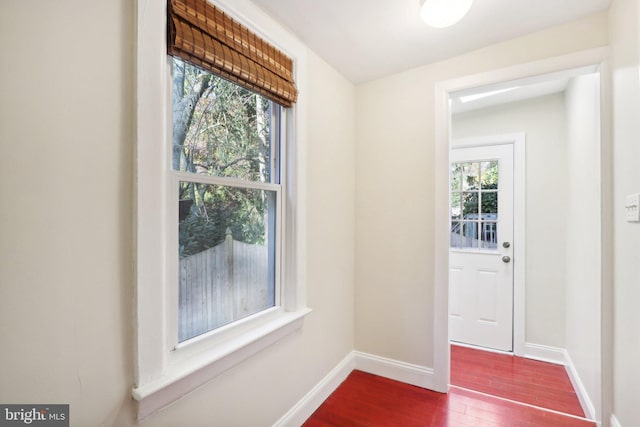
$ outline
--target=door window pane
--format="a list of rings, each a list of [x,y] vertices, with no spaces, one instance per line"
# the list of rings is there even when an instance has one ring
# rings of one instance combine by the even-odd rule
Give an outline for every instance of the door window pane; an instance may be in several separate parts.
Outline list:
[[[462,243],[461,241],[462,233],[462,222],[453,221],[451,225],[450,236],[450,246],[453,248],[460,248]]]
[[[462,222],[462,229],[461,248],[478,248],[478,223],[475,221],[472,222],[471,221],[467,222]]]
[[[480,249],[497,249],[497,222],[483,221],[480,228]]]
[[[461,219],[461,211],[462,213],[461,204],[461,193],[457,192],[451,194],[451,219],[453,220],[457,220]]]
[[[462,190],[476,190],[479,188],[480,166],[479,162],[473,162],[469,163],[462,163],[463,170],[462,185],[463,183]]]
[[[481,189],[498,189],[498,160],[488,161],[481,162]]]
[[[458,191],[461,189],[462,173],[462,167],[460,163],[452,163],[451,170],[451,190],[454,191]]]
[[[464,219],[478,219],[479,215],[478,202],[479,192],[463,192],[462,195],[462,210]]]
[[[482,192],[482,207],[481,215],[482,219],[489,219],[496,220],[498,212],[498,192]]]

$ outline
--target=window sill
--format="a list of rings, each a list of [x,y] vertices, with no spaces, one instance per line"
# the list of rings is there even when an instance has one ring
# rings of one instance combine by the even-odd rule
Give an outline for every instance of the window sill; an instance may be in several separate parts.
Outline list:
[[[148,383],[133,388],[132,397],[139,402],[138,419],[143,419],[196,389],[225,371],[296,330],[301,329],[305,316],[311,312],[307,307],[294,312],[283,312],[274,318],[251,330],[217,345],[166,366],[162,376]]]

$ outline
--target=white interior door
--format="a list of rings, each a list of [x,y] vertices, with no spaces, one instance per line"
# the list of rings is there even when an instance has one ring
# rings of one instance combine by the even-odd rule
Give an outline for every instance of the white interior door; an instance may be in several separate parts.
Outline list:
[[[451,149],[450,212],[451,221],[450,254],[449,328],[450,340],[463,343],[506,351],[513,351],[513,144]]]

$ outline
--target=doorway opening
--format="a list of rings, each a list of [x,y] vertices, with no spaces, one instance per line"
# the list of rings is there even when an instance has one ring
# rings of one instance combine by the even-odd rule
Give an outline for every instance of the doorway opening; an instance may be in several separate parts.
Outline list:
[[[477,237],[468,241],[471,246],[482,241],[482,222],[492,222],[484,217],[481,205],[476,217],[464,218],[465,207],[469,215],[475,204],[473,195],[467,193],[468,209],[462,200],[456,213],[452,207],[458,201],[453,196],[450,179],[454,152],[448,141],[509,132],[524,132],[527,142],[525,212],[528,240],[517,243],[527,249],[522,257],[498,251],[506,249],[516,250],[516,242],[491,236],[492,247],[498,258],[509,257],[510,267],[518,264],[524,267],[522,277],[513,279],[512,353],[564,364],[577,390],[588,419],[601,420],[603,403],[602,386],[602,367],[610,357],[602,344],[603,324],[607,323],[611,308],[602,303],[602,282],[607,280],[610,269],[604,248],[609,246],[610,221],[602,197],[602,189],[610,187],[610,178],[606,116],[600,114],[603,78],[601,68],[606,52],[598,49],[569,56],[441,83],[436,90],[436,134],[436,195],[438,210],[436,217],[436,308],[436,347],[434,359],[437,386],[446,392],[449,382],[450,351],[449,344],[455,329],[450,322],[453,292],[448,285],[457,261],[449,260],[453,231],[460,247],[465,236]],[[529,136],[534,132],[521,128],[479,130],[488,120],[482,119],[480,109],[494,109],[493,113],[514,110],[506,105],[535,103],[541,99],[563,105],[563,118],[566,122],[563,139],[568,142],[562,149],[556,144],[554,150],[540,151],[537,164],[531,167],[536,157]],[[563,278],[545,290],[531,285],[540,281],[535,273],[547,273],[559,266],[556,277]],[[598,102],[595,108],[579,109],[580,100],[591,83],[590,95]],[[539,86],[566,78],[563,89],[541,93]],[[469,105],[474,102],[485,105],[472,110],[456,112],[456,103]],[[468,236],[458,226],[465,222],[477,222],[476,229],[470,226]],[[546,230],[531,226],[540,215],[545,218]],[[553,304],[566,307],[561,323]],[[575,286],[582,279],[590,280],[589,287],[580,289]],[[564,169],[551,170],[550,163],[566,164]],[[564,198],[551,197],[552,191],[563,190]],[[544,260],[544,256],[554,253],[563,255]],[[485,309],[491,306],[490,298],[484,298]],[[543,119],[542,130],[553,125]],[[466,159],[456,163],[471,164],[475,161]],[[538,198],[542,202],[532,203],[531,195]],[[459,193],[461,200],[465,191],[461,187]],[[583,332],[574,334],[580,324]],[[492,159],[485,155],[480,162]],[[467,133],[461,134],[457,124]],[[458,114],[467,115],[460,121]]]

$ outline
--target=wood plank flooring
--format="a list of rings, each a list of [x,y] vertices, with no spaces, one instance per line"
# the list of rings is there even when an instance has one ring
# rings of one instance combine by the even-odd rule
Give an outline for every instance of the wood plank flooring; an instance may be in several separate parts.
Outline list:
[[[451,384],[465,388],[482,392],[492,395],[577,416],[584,417],[584,413],[575,392],[563,366],[507,355],[489,352],[453,345],[451,349]]]
[[[492,353],[475,355],[471,350],[453,346],[452,351],[452,386],[448,394],[442,394],[360,371],[353,371],[349,376],[305,423],[305,427],[392,427],[548,427],[592,427],[596,424],[574,415],[566,415],[536,407],[540,404],[544,404],[553,393],[545,386],[544,379],[536,374],[553,376],[558,372],[548,373],[549,364],[526,366],[525,372],[519,373],[522,361],[512,361],[511,368],[504,357],[513,357]],[[522,403],[511,401],[512,397],[520,397],[523,392],[528,398],[528,402]],[[576,412],[575,408],[568,399],[561,404],[569,411]],[[468,390],[468,386],[475,387],[479,384],[485,387],[480,391]],[[523,382],[533,385],[525,394]],[[559,382],[566,387],[565,379],[554,380]],[[496,370],[496,376],[491,375],[491,368]],[[533,400],[530,395],[542,395]],[[474,356],[478,358],[478,363],[474,365]],[[455,381],[465,385],[454,385]],[[487,388],[486,380],[491,384]],[[500,393],[493,396],[489,393]],[[512,372],[507,374],[503,370]]]

